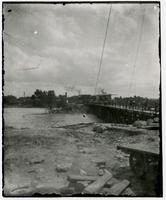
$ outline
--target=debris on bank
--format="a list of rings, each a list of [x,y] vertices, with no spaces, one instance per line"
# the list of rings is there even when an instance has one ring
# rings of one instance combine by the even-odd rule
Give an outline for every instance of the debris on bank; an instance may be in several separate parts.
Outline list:
[[[110,173],[107,169],[103,169],[104,173],[101,175],[94,176],[88,175],[83,176],[81,175],[68,175],[68,181],[71,183],[69,184],[71,188],[77,187],[78,183],[80,184],[81,182],[81,189],[79,192],[79,193],[84,194],[95,194],[109,196],[136,196],[135,194],[129,186],[130,184],[131,183],[127,180],[119,180],[113,177],[112,173]],[[74,193],[72,194],[76,194],[75,192],[73,191]]]
[[[56,171],[59,172],[66,172],[72,167],[72,163],[67,163],[63,164],[58,164],[56,167]]]
[[[132,125],[105,123],[95,123],[68,125],[62,129],[58,128],[54,128],[46,130],[30,129],[23,130],[17,129],[5,129],[6,133],[4,134],[5,138],[4,151],[5,149],[5,173],[7,174],[5,177],[5,194],[11,196],[31,196],[35,194],[43,195],[48,194],[55,196],[70,196],[79,194],[86,195],[88,193],[109,196],[138,196],[151,194],[154,189],[149,190],[142,184],[141,180],[137,179],[129,167],[129,156],[126,154],[116,149],[118,145],[123,145],[141,142],[148,145],[152,143],[159,143],[159,131],[149,130],[145,128],[146,127],[153,123],[157,123],[157,119],[153,120],[149,120],[148,125],[142,128],[137,128]]]
[[[145,133],[146,131],[146,129],[153,130],[158,130],[159,128],[159,118],[155,118],[153,119],[148,119],[147,121],[139,120],[136,121],[132,124],[126,125],[128,124],[123,124],[107,123],[98,123],[94,124],[93,129],[94,132],[98,133],[102,133],[106,130],[120,130],[129,132],[134,133]]]

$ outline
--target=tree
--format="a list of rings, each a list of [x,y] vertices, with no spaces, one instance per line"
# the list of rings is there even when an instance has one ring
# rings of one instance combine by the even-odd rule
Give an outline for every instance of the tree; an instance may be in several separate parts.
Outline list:
[[[56,104],[56,98],[55,94],[53,90],[48,91],[44,91],[37,89],[36,90],[32,96],[31,95],[32,102],[33,100],[33,105],[39,107],[45,107],[49,109],[50,110],[52,110],[53,106],[54,108]]]
[[[49,109],[52,110],[52,108],[55,106],[55,102],[56,98],[55,94],[53,90],[49,90],[51,91],[48,91],[47,98],[47,104]]]
[[[17,104],[17,97],[16,97],[12,95],[7,95],[9,96],[4,96],[4,104],[13,105]]]

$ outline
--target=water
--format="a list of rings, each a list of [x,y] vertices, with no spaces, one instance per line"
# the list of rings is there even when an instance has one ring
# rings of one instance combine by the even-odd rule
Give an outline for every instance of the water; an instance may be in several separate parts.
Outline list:
[[[5,108],[4,110],[4,114],[5,126],[8,127],[19,128],[19,129],[23,128],[27,128],[44,129],[53,128],[59,126],[72,125],[70,124],[86,123],[97,122],[98,120],[94,115],[88,114],[84,115],[80,113],[72,114],[64,114],[60,113],[56,114],[47,114],[45,109],[39,108]]]

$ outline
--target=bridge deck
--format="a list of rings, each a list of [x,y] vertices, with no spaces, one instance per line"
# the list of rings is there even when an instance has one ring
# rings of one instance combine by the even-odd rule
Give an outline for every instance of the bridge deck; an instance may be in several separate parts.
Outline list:
[[[105,122],[128,124],[131,124],[138,120],[142,120],[145,121],[159,116],[159,113],[157,113],[153,111],[141,110],[130,108],[123,107],[119,106],[108,105],[98,104],[85,104],[89,107],[89,111],[96,115],[96,116],[100,118]]]
[[[120,106],[107,105],[99,104],[87,104],[90,106],[96,106],[108,108],[113,108],[120,109],[128,111],[132,111],[144,113],[153,114],[159,115],[157,114],[160,114],[153,111],[145,110],[141,110],[132,108],[128,108]]]
[[[121,150],[126,153],[132,153],[132,152],[144,154],[144,155],[159,156],[159,144],[156,143],[148,145],[146,144],[142,144],[138,143],[140,144],[129,144],[125,146],[121,145],[117,146],[117,149],[120,150]]]

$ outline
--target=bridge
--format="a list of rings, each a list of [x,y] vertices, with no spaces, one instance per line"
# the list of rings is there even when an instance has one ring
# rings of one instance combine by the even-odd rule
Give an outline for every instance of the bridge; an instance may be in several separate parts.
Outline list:
[[[87,104],[85,105],[89,108],[89,112],[94,114],[105,122],[117,123],[126,124],[132,124],[134,121],[139,120],[146,120],[152,118],[158,117],[159,115],[160,114],[153,111],[143,110],[141,110],[128,108],[120,106],[106,105],[100,104],[96,104],[90,103],[92,104]]]

